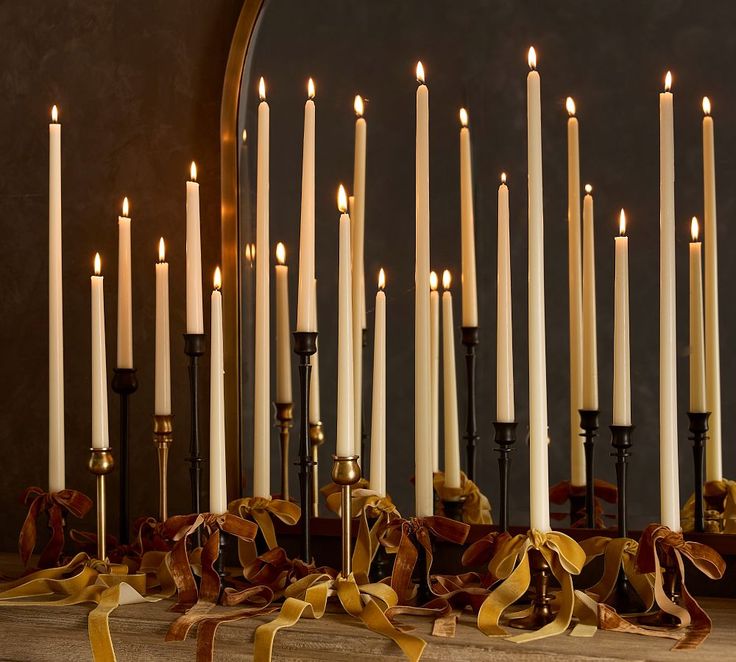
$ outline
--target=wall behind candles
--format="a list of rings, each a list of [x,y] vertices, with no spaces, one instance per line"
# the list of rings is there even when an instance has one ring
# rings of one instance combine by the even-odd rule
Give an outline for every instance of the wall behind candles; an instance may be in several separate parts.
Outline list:
[[[117,219],[124,194],[130,198],[133,223],[133,291],[134,357],[140,384],[131,404],[131,514],[154,514],[157,508],[157,468],[151,432],[154,396],[155,263],[159,236],[165,235],[171,282],[172,388],[175,434],[170,461],[170,512],[189,512],[187,464],[188,424],[186,367],[181,336],[185,329],[185,186],[191,159],[197,160],[201,185],[203,266],[206,294],[219,256],[219,113],[222,82],[229,44],[240,7],[238,0],[184,1],[133,3],[116,0],[48,2],[30,0],[0,5],[0,32],[6,47],[0,71],[0,294],[3,399],[0,408],[0,445],[2,456],[0,549],[14,549],[25,512],[17,500],[24,486],[47,486],[47,454],[48,124],[51,104],[58,103],[62,125],[63,245],[66,414],[66,485],[93,495],[94,481],[86,469],[90,443],[90,278],[94,253],[101,252],[105,287],[108,375],[111,379],[116,356]],[[110,394],[110,437],[116,458],[119,448],[117,396]],[[119,472],[109,480],[109,503],[116,504]],[[111,506],[109,529],[117,535],[117,508]],[[207,407],[203,408],[202,432],[207,431]],[[93,514],[83,526],[94,527]],[[203,367],[205,387],[209,364]]]

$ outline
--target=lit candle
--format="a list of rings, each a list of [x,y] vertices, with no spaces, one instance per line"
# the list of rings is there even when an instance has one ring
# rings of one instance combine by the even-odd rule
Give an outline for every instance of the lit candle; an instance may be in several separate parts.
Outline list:
[[[132,308],[131,255],[131,220],[129,216],[129,200],[125,196],[122,207],[122,214],[118,219],[119,242],[118,265],[118,297],[117,304],[118,308],[117,333],[117,368],[133,369]]]
[[[451,277],[449,270],[445,270],[443,274],[442,316],[443,324],[443,392],[444,414],[444,472],[445,488],[460,488],[459,429],[458,420],[455,355],[454,330],[452,303],[452,296],[450,291]]]
[[[94,274],[91,278],[91,372],[92,392],[91,396],[92,414],[92,448],[99,449],[108,449],[109,445],[106,358],[105,331],[104,290],[104,279],[101,274],[101,260],[98,252],[94,259]]]
[[[462,327],[478,327],[478,316],[474,222],[471,149],[468,122],[468,114],[465,108],[461,108],[459,113],[461,126],[460,131],[460,191],[461,213],[461,247],[462,269]]]
[[[256,214],[256,276],[254,362],[254,463],[253,494],[257,497],[270,498],[270,320],[269,263],[270,259],[269,220],[269,188],[270,184],[269,165],[270,110],[265,98],[265,83],[262,77],[259,84],[257,167]]]
[[[199,185],[197,181],[197,165],[192,161],[190,168],[190,179],[186,184],[186,328],[187,334],[204,334],[202,281]]]
[[[623,208],[620,213],[619,236],[615,238],[615,284],[613,386],[613,412],[612,419],[613,425],[622,426],[631,426],[630,348],[629,329],[629,280],[628,257],[628,238],[626,234],[626,220]]]
[[[591,185],[586,185],[583,209],[583,395],[582,408],[586,410],[598,410],[597,330],[596,325],[595,260],[594,225],[594,209]]]
[[[433,489],[431,435],[430,333],[429,292],[426,286],[430,271],[429,160],[429,122],[428,89],[424,82],[424,66],[419,61],[416,73],[419,83],[416,94],[416,178],[415,185],[416,207],[415,302],[415,509],[417,517],[431,516],[433,512]]]
[[[568,170],[568,279],[569,301],[569,345],[570,367],[570,434],[571,484],[578,486],[585,485],[586,480],[585,469],[583,439],[580,434],[580,416],[579,411],[582,407],[583,371],[582,284],[581,223],[580,194],[579,123],[576,115],[576,104],[569,96],[566,101],[566,108],[568,113],[567,130]]]
[[[210,513],[220,514],[227,511],[226,479],[225,430],[224,394],[224,369],[221,280],[221,272],[217,266],[214,276],[214,287],[211,297],[211,325],[210,404]]]
[[[386,493],[386,342],[386,314],[385,277],[384,269],[380,269],[375,304],[375,325],[374,334],[372,407],[370,457],[370,488],[385,497]]]
[[[288,267],[285,262],[286,258],[284,243],[278,242],[276,249],[275,283],[276,303],[276,403],[292,403],[292,371],[289,332],[290,334],[289,309],[288,278]]]
[[[319,339],[317,339],[316,346],[316,350],[311,360],[312,368],[310,381],[309,402],[309,424],[316,424],[321,422],[320,395],[319,358]],[[315,330],[318,330],[317,286],[317,279],[313,279],[313,285],[312,304],[314,309],[313,316]]]
[[[676,308],[674,192],[675,177],[674,162],[673,96],[671,90],[672,75],[667,71],[664,92],[659,94],[660,110],[660,375],[660,479],[661,523],[675,531],[680,531],[678,457],[676,350]]]
[[[689,326],[690,346],[689,358],[690,378],[689,412],[706,412],[705,355],[703,306],[702,259],[702,245],[698,238],[699,229],[697,218],[693,217],[691,223],[691,241],[689,247],[689,266],[690,320]]]
[[[156,291],[155,348],[155,402],[154,411],[155,415],[168,415],[172,414],[171,402],[170,336],[169,309],[169,266],[165,259],[165,246],[163,236],[159,242],[159,259],[155,267]]]
[[[431,391],[431,434],[432,464],[434,473],[439,471],[439,375],[440,352],[439,348],[440,334],[439,322],[440,318],[440,300],[438,290],[438,278],[436,272],[431,271],[430,276],[430,330],[431,364],[430,369]]]
[[[313,316],[315,308],[312,299],[314,290],[313,283],[315,276],[315,105],[314,101],[315,89],[313,79],[308,80],[308,98],[305,104],[302,171],[302,184],[299,259],[297,322],[296,331],[301,332],[316,332],[316,321]]]
[[[58,108],[54,105],[51,111],[51,122],[49,126],[49,304],[49,457],[48,461],[49,493],[59,492],[65,488],[64,381],[63,320],[62,238],[61,216],[61,126],[58,120]]]
[[[548,454],[545,315],[544,278],[543,195],[540,77],[536,69],[536,55],[534,48],[530,48],[528,58],[530,69],[527,79],[528,113],[528,230],[529,240],[528,273],[529,291],[528,298],[529,374],[529,402],[530,420],[529,424],[530,464],[530,529],[545,532],[550,530],[548,490]]]
[[[703,100],[703,159],[704,193],[705,307],[706,398],[707,408],[710,412],[709,423],[709,435],[705,450],[706,460],[705,477],[707,481],[722,481],[722,451],[720,361],[717,236],[717,227],[714,140],[714,123],[711,114],[711,102],[706,96]]]
[[[513,362],[513,336],[512,313],[510,244],[509,217],[509,192],[506,182],[506,176],[503,172],[498,192],[497,267],[497,329],[496,420],[500,422],[513,422],[515,418]]]
[[[338,208],[341,213],[339,224],[339,266],[338,289],[338,364],[337,389],[336,456],[347,457],[355,454],[353,430],[353,379],[352,370],[353,366],[352,345],[352,302],[350,242],[350,217],[347,213],[347,199],[344,188],[340,185],[338,195]]]

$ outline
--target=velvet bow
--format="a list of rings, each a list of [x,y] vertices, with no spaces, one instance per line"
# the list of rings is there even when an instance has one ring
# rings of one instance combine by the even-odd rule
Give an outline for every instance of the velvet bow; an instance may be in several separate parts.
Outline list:
[[[443,515],[442,501],[463,498],[462,517],[463,521],[469,524],[492,524],[491,506],[488,499],[473,481],[468,478],[464,472],[460,472],[460,488],[450,488],[445,485],[445,476],[443,472],[434,472],[433,477],[433,487],[440,499],[438,506],[438,514]]]
[[[596,528],[607,528],[604,521],[605,513],[600,500],[613,504],[617,503],[618,493],[616,486],[599,479],[594,479],[594,518]],[[562,481],[550,488],[549,497],[551,503],[561,505],[569,501],[571,496],[585,496],[585,486],[572,485],[569,481]],[[571,527],[576,528],[585,527],[585,510],[584,505],[581,510],[575,513],[570,513]],[[565,513],[552,513],[551,518],[558,520],[564,520],[569,516]]]

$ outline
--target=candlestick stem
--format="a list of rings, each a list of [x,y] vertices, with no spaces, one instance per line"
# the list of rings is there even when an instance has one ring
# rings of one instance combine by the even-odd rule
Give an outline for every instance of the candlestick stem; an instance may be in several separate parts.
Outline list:
[[[190,476],[191,504],[192,512],[201,513],[201,475],[203,459],[200,454],[199,433],[199,399],[198,378],[199,358],[204,355],[206,338],[205,334],[184,334],[185,353],[189,358],[188,370],[190,397],[190,439],[189,456],[185,459],[190,465]],[[199,529],[196,534],[197,538],[197,547],[201,543]]]
[[[342,538],[341,542],[342,556],[342,578],[348,578],[352,571],[352,554],[351,550],[352,536],[351,532],[352,518],[352,486],[360,480],[361,471],[357,461],[359,456],[341,456],[333,455],[332,479],[334,483],[341,486],[341,522]]]
[[[462,495],[454,499],[442,500],[443,512],[446,518],[461,522],[463,521],[463,510],[466,497]]]
[[[516,440],[516,422],[508,422],[496,421],[493,423],[495,431],[495,442],[499,447],[495,449],[499,454],[498,458],[499,474],[500,503],[499,514],[499,527],[501,531],[507,531],[509,523],[509,479],[511,458],[510,453]]]
[[[627,472],[628,458],[631,456],[630,449],[632,445],[631,438],[633,432],[634,426],[630,425],[611,425],[610,428],[612,436],[612,445],[615,450],[616,462],[617,490],[617,512],[618,538],[628,538],[627,510]]]
[[[88,468],[91,473],[96,476],[97,520],[97,555],[99,561],[106,561],[106,510],[105,487],[105,476],[114,470],[114,462],[110,448],[91,448]]]
[[[276,425],[279,429],[281,453],[281,498],[286,501],[290,500],[289,487],[289,452],[290,430],[292,426],[293,410],[293,403],[274,403],[276,414]]]
[[[220,579],[220,584],[218,598],[217,602],[220,603],[224,592],[226,576],[227,574],[225,564],[225,556],[227,541],[227,534],[220,529],[219,531],[218,550],[218,555],[216,563],[216,571]]]
[[[594,471],[594,450],[595,438],[597,435],[599,410],[591,410],[579,409],[581,423],[582,435],[584,439],[585,466],[586,472],[585,506],[586,514],[586,524],[587,528],[596,528],[594,482],[595,482]]]
[[[120,544],[129,544],[130,525],[129,504],[129,397],[137,390],[138,386],[135,369],[129,368],[115,368],[112,383],[112,390],[120,396],[120,425],[119,429],[120,467],[120,473],[119,540]]]
[[[157,449],[159,473],[159,520],[164,523],[168,516],[167,496],[168,472],[168,459],[170,446],[173,441],[173,415],[155,415],[153,427],[153,441]]]
[[[466,349],[465,357],[467,384],[467,403],[466,432],[464,436],[466,442],[467,464],[467,475],[470,480],[475,480],[476,445],[479,438],[477,434],[476,424],[475,379],[476,347],[479,343],[479,327],[466,327],[461,327],[462,335],[462,343]]]
[[[319,446],[324,443],[324,435],[322,421],[315,423],[310,423],[309,428],[309,434],[311,446],[312,459],[314,464],[313,468],[312,481],[313,486],[312,493],[311,511],[313,517],[319,517],[319,481],[318,460]]]
[[[694,472],[694,531],[699,532],[704,532],[705,528],[704,503],[703,498],[704,472],[704,452],[707,435],[710,412],[688,412],[690,438],[693,444]]]
[[[531,607],[531,611],[526,617],[509,621],[511,627],[522,629],[537,630],[551,622],[555,618],[550,604],[554,598],[549,592],[549,584],[551,573],[550,566],[540,551],[532,548],[528,551],[531,574],[531,582],[534,589],[534,595]]]

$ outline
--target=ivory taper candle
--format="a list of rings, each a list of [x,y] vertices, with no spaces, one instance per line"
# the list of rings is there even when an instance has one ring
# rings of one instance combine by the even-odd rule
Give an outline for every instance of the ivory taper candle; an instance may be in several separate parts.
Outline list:
[[[582,408],[586,410],[598,410],[598,374],[597,351],[596,296],[595,258],[594,217],[594,206],[591,186],[586,184],[583,211],[583,391]]]
[[[372,400],[370,459],[370,488],[385,497],[386,493],[386,313],[385,274],[383,269],[380,269],[375,305]]]
[[[224,371],[221,272],[217,266],[214,277],[214,288],[211,295],[211,351],[210,374],[210,485],[210,513],[221,514],[227,512],[225,428],[224,395]]]
[[[451,281],[450,271],[444,270],[443,275],[442,314],[443,328],[443,392],[444,414],[444,474],[445,486],[449,488],[460,488],[460,481],[459,423],[458,418],[455,354],[454,327],[452,304],[452,297],[450,289]]]
[[[158,261],[155,267],[156,289],[155,347],[155,396],[154,411],[155,415],[168,415],[172,414],[171,403],[171,378],[170,345],[169,294],[169,266],[165,258],[165,246],[163,236],[159,242]]]
[[[460,192],[461,214],[462,302],[462,327],[478,327],[478,314],[474,220],[470,131],[468,125],[468,114],[466,108],[461,108],[459,115],[461,124],[460,133]]]
[[[689,247],[689,297],[690,301],[689,338],[689,365],[690,371],[689,412],[707,412],[706,401],[704,328],[703,309],[702,256],[702,243],[698,240],[699,228],[697,218],[693,217],[691,223],[691,241]]]
[[[623,208],[620,213],[619,228],[619,235],[615,239],[614,349],[613,366],[613,408],[612,421],[613,425],[622,426],[631,425],[630,349],[629,296],[628,241],[626,234],[626,220]]]
[[[101,262],[99,252],[94,257],[94,274],[91,278],[91,377],[92,389],[91,398],[92,420],[92,448],[99,449],[109,449],[108,405],[106,361],[104,290],[104,279],[101,273]]]
[[[288,269],[284,244],[279,242],[276,248],[275,283],[276,305],[276,403],[292,403],[292,374],[290,343],[290,326],[288,280]]]
[[[312,369],[310,382],[309,401],[309,424],[315,424],[321,422],[320,380],[319,364],[320,365],[319,339],[317,339],[316,345],[317,349],[312,357]],[[314,308],[313,316],[316,331],[319,327],[318,321],[317,294],[317,279],[313,279],[313,286],[312,304]]]
[[[341,213],[339,224],[339,262],[338,285],[338,354],[337,399],[336,456],[345,457],[354,455],[356,451],[354,447],[353,387],[352,324],[350,233],[350,217],[347,213],[347,199],[344,188],[340,185],[338,193],[338,208]]]
[[[500,422],[513,422],[515,418],[513,360],[513,339],[510,248],[509,211],[509,192],[506,182],[506,176],[503,172],[498,192],[497,265],[497,337],[496,404],[496,420]]]
[[[199,184],[197,180],[197,165],[192,161],[190,168],[190,179],[186,184],[186,334],[204,334],[202,279],[201,250],[200,219],[200,205]]]
[[[131,220],[129,216],[129,200],[125,196],[122,207],[122,214],[118,219],[119,245],[118,259],[117,340],[117,368],[129,369],[133,368],[132,306],[131,232]]]
[[[440,341],[440,301],[438,289],[438,276],[433,270],[430,274],[430,340],[431,364],[430,369],[431,391],[431,433],[432,465],[434,473],[439,471],[439,387]]]

